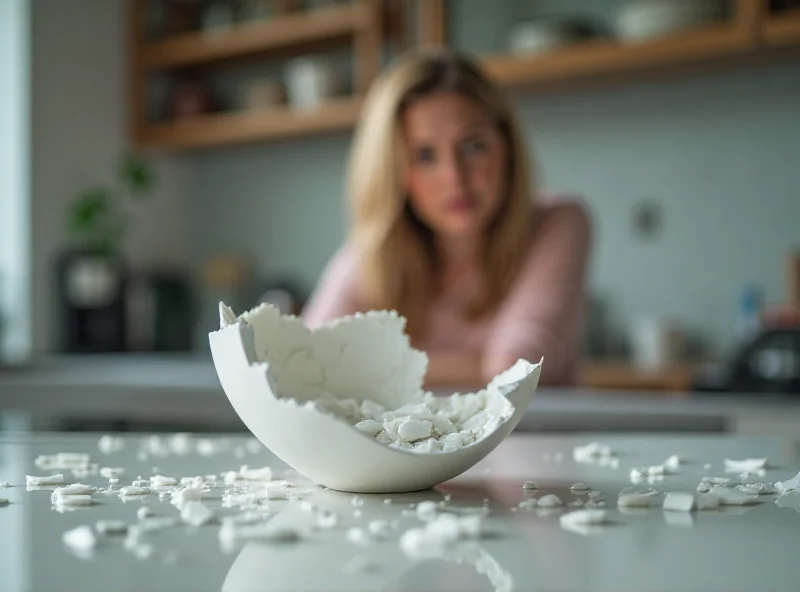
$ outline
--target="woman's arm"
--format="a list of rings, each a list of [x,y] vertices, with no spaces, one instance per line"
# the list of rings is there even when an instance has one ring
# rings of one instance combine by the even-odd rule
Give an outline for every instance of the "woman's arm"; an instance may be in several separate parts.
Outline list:
[[[322,274],[316,289],[304,308],[301,315],[306,325],[310,328],[314,328],[336,318],[353,314],[359,311],[357,292],[357,281],[358,271],[357,258],[349,248],[345,247],[337,252],[328,263]]]
[[[435,389],[440,387],[457,388],[468,390],[476,390],[484,387],[486,383],[481,364],[481,353],[475,352],[434,353],[429,354],[429,362],[425,380],[425,389]]]
[[[585,290],[591,239],[591,226],[585,210],[578,202],[566,202],[551,206],[539,223],[528,257],[520,272],[520,276],[493,322],[481,365],[484,375],[490,377],[509,367],[520,357],[536,363],[544,356],[541,384],[568,384],[573,381],[577,363],[585,299]]]

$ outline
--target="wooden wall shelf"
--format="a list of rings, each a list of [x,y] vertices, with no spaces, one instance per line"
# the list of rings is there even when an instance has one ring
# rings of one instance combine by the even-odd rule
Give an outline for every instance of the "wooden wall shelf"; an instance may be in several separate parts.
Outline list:
[[[538,56],[491,56],[481,60],[485,68],[500,84],[511,86],[535,85],[589,78],[606,75],[641,72],[656,68],[671,67],[736,56],[746,53],[751,47],[750,41],[737,26],[718,24],[655,40],[633,43],[624,43],[613,41],[593,41]]]
[[[800,44],[800,9],[768,16],[764,21],[763,30],[763,35],[766,45],[779,47]]]
[[[691,389],[693,376],[697,368],[692,364],[674,365],[659,369],[647,370],[640,369],[630,363],[622,361],[588,361],[583,366],[579,383],[583,387],[594,389],[602,389],[644,391],[668,391],[685,393]]]
[[[305,12],[274,17],[262,23],[239,25],[227,32],[184,34],[160,41],[142,40],[144,0],[130,0],[130,137],[135,144],[180,149],[270,140],[352,128],[358,117],[361,96],[379,71],[387,0],[358,0]],[[731,20],[648,41],[629,43],[614,41],[591,41],[537,56],[498,55],[479,57],[487,72],[502,85],[537,90],[553,85],[567,86],[598,78],[639,77],[664,70],[781,54],[771,49],[800,46],[800,10],[770,15],[767,0],[734,0],[735,11]],[[209,115],[182,121],[149,124],[145,115],[149,72],[194,66],[200,68],[222,62],[257,55],[285,56],[287,51],[301,53],[312,47],[346,40],[353,46],[356,87],[354,97],[335,100],[313,112],[296,112],[284,107],[261,112],[241,112]],[[447,5],[454,0],[412,0],[417,2],[419,44],[447,45]]]
[[[250,111],[214,114],[164,123],[150,124],[143,131],[142,144],[146,146],[180,149],[190,149],[303,136],[352,128],[357,120],[361,105],[360,99],[347,98],[327,103],[310,111],[296,110],[287,107]]]
[[[143,43],[141,51],[141,63],[146,70],[150,70],[188,66],[244,57],[250,55],[317,42],[347,38],[370,24],[369,13],[365,4],[354,3],[320,8],[304,13],[290,14],[269,19],[261,23],[242,24],[222,32],[205,32],[182,34],[165,40]]]

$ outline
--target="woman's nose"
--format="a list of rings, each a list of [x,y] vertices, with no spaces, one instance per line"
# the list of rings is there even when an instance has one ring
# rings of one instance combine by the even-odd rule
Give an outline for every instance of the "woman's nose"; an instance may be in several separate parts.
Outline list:
[[[443,165],[443,175],[446,179],[448,184],[458,189],[462,188],[464,186],[466,178],[466,164],[463,159],[456,151],[452,151],[447,159],[444,160]]]

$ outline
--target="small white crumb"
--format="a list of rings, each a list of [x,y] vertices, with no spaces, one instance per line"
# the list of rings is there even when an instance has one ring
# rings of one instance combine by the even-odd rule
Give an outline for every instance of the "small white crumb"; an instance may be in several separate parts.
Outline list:
[[[177,479],[171,477],[160,475],[155,475],[150,478],[150,482],[151,486],[155,488],[176,486],[178,482]]]
[[[525,481],[523,484],[523,490],[530,490],[528,491],[538,490],[538,486],[532,481]]]
[[[393,503],[392,499],[388,498],[387,498],[383,500],[383,502],[384,504],[389,505]]]
[[[120,488],[119,493],[119,497],[130,497],[148,495],[152,492],[148,487],[140,487],[131,485]]]
[[[774,485],[778,492],[782,494],[798,491],[800,491],[800,471],[796,476],[790,479],[783,481],[776,482]]]
[[[74,551],[82,556],[89,556],[97,544],[97,539],[91,527],[84,525],[65,532],[62,536],[62,541]]]
[[[214,512],[207,507],[201,502],[194,500],[190,500],[185,503],[181,509],[181,519],[192,526],[198,527],[210,521],[214,516]]]
[[[80,483],[76,483],[56,488],[53,493],[54,496],[83,495],[92,493],[92,487]]]
[[[124,468],[108,467],[103,467],[99,469],[100,476],[109,479],[118,479],[124,472]]]
[[[346,536],[347,540],[352,543],[358,545],[367,546],[373,541],[369,534],[366,530],[360,527],[353,527],[347,530]]]
[[[57,475],[41,476],[26,475],[26,486],[49,486],[62,484],[64,482],[64,478],[63,474],[55,474]]]
[[[714,509],[720,506],[720,498],[716,495],[712,493],[706,493],[704,494],[700,494],[697,498],[697,507],[699,510]]]
[[[436,516],[437,511],[438,513],[439,508],[437,503],[429,500],[426,500],[419,503],[416,507],[415,511],[417,516],[422,520],[429,520]]]
[[[125,522],[117,520],[99,520],[95,525],[95,529],[99,534],[104,535],[121,534],[127,531],[128,526]]]
[[[711,485],[705,481],[701,481],[698,485],[696,491],[699,493],[708,493],[711,489]]]
[[[358,495],[354,495],[351,500],[351,504],[356,507],[360,507],[363,506],[364,502],[364,498]]]
[[[202,499],[204,493],[202,489],[194,487],[185,487],[172,493],[171,499],[171,503],[179,507],[189,501],[194,501]]]
[[[527,499],[520,502],[517,506],[518,509],[529,509],[535,507],[537,504],[537,499],[532,497]]]
[[[334,512],[323,510],[317,514],[317,527],[324,529],[329,529],[334,527],[338,524],[339,516]]]
[[[589,499],[585,504],[585,508],[600,508],[606,506],[605,500],[601,499]]]
[[[584,506],[584,502],[577,498],[567,504],[571,507],[579,508]]]
[[[555,494],[549,494],[539,498],[537,506],[545,508],[549,508],[556,507],[564,505],[563,501]]]
[[[377,538],[387,538],[390,533],[390,526],[388,521],[383,519],[377,519],[369,522],[368,529],[371,535]]]
[[[649,493],[627,493],[623,494],[620,494],[618,498],[617,505],[621,507],[648,507],[652,506],[653,498],[653,494]]]
[[[767,467],[767,458],[752,458],[748,459],[738,460],[725,459],[724,462],[726,472],[733,472],[738,473],[742,472],[751,473],[765,470]]]
[[[601,491],[597,490],[589,490],[587,494],[590,499],[595,499],[603,497],[603,495]]]
[[[689,512],[693,510],[695,506],[695,499],[693,493],[685,492],[669,492],[665,497],[663,504],[663,510],[668,511]]]
[[[78,494],[78,495],[72,494],[74,495],[54,496],[52,501],[58,506],[74,507],[77,506],[89,506],[93,504],[93,501],[91,495]]]
[[[105,454],[109,454],[120,451],[125,447],[125,439],[121,437],[116,437],[109,435],[103,435],[98,442],[98,447],[101,453]]]
[[[711,492],[718,497],[721,505],[749,505],[758,503],[758,497],[754,495],[750,495],[741,491],[735,489],[731,489],[723,487],[716,486],[712,488]]]
[[[603,524],[606,520],[606,510],[588,509],[590,510],[580,510],[566,513],[561,516],[559,520],[562,527],[572,525]]]
[[[732,484],[732,480],[728,478],[718,477],[712,477],[704,476],[700,481],[709,484],[723,486],[728,486]]]
[[[576,482],[578,483],[575,483],[570,486],[570,490],[574,492],[579,491],[586,491],[589,489],[587,485],[585,483],[581,482]]]
[[[764,495],[774,494],[778,491],[772,484],[766,483],[753,483],[749,484],[745,484],[737,485],[735,488],[747,494]]]
[[[712,468],[712,464],[710,463],[706,463],[703,465],[703,469],[707,471],[711,469]]]
[[[663,464],[661,465],[654,465],[647,468],[647,472],[648,476],[663,476],[665,473],[665,468]]]
[[[633,468],[630,472],[630,479],[632,483],[638,483],[646,478],[646,471],[641,469]]]
[[[148,506],[142,506],[137,510],[136,515],[139,520],[142,520],[149,517],[153,515],[152,509]]]
[[[681,463],[681,458],[677,455],[672,455],[664,461],[663,465],[666,470],[673,473],[678,471]]]

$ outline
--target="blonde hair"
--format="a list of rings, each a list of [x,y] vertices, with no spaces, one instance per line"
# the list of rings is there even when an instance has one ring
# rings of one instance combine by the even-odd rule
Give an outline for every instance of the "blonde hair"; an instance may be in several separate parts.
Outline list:
[[[505,198],[489,229],[483,263],[485,281],[468,314],[477,319],[496,307],[508,291],[524,258],[530,229],[533,191],[527,153],[520,128],[510,103],[501,91],[466,57],[440,51],[422,51],[404,56],[375,82],[367,95],[350,156],[348,193],[352,226],[349,241],[360,262],[360,294],[369,307],[375,309],[394,309],[407,318],[407,331],[414,342],[423,332],[426,304],[432,295],[436,266],[432,232],[410,210],[404,186],[406,155],[402,118],[405,108],[417,98],[440,92],[455,92],[478,102],[494,119],[507,148],[509,171]]]

